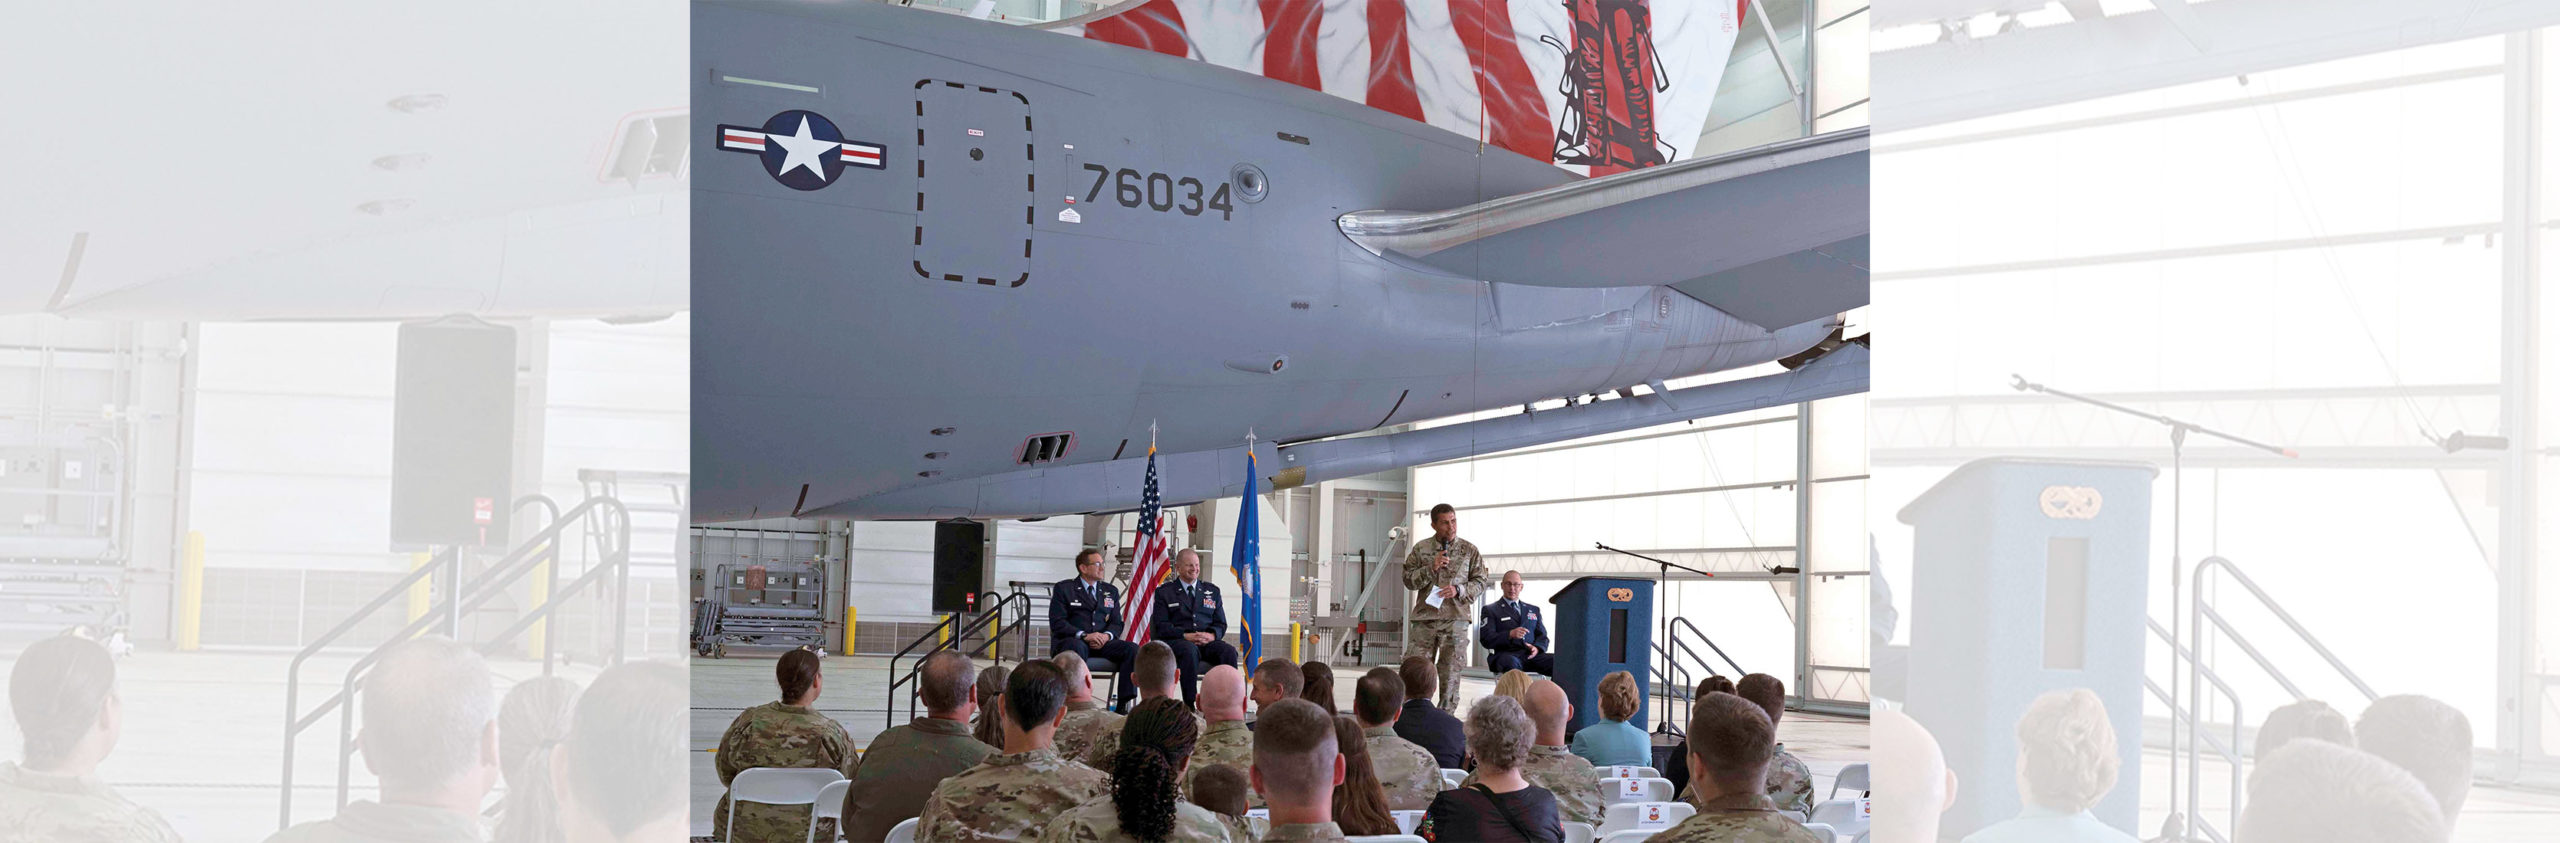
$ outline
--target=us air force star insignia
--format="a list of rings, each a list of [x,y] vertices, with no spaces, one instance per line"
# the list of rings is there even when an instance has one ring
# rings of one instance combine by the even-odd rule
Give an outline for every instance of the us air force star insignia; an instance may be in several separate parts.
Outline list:
[[[845,139],[836,126],[825,117],[806,110],[788,110],[774,115],[760,128],[729,125],[717,126],[719,150],[757,154],[765,170],[778,182],[795,190],[814,191],[832,184],[847,166],[885,170],[884,146]]]

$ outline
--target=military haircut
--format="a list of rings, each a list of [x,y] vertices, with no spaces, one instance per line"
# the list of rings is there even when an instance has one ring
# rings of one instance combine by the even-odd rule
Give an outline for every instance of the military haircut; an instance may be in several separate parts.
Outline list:
[[[1087,682],[1090,677],[1090,667],[1083,657],[1071,650],[1055,654],[1050,661],[1059,668],[1063,680],[1070,691],[1070,697],[1074,695],[1072,689]]]
[[[2306,738],[2324,740],[2344,746],[2355,746],[2356,740],[2353,727],[2344,714],[2320,700],[2306,699],[2275,708],[2264,718],[2254,738],[2253,757],[2263,757],[2291,740]]]
[[[560,750],[566,764],[567,798],[573,798],[617,837],[626,836],[643,825],[684,810],[690,774],[686,759],[688,732],[688,689],[683,668],[666,662],[632,661],[607,669],[579,696]]]
[[[1242,769],[1230,764],[1210,764],[1193,775],[1191,785],[1193,802],[1201,807],[1229,817],[1243,817],[1249,808],[1248,801],[1250,782],[1248,774]]]
[[[977,677],[974,664],[965,654],[951,650],[941,650],[926,656],[920,669],[919,692],[929,712],[940,714],[955,712],[971,698]]]
[[[1338,751],[1333,716],[1303,699],[1291,698],[1278,701],[1262,711],[1254,727],[1253,766],[1260,771],[1265,796],[1274,803],[1301,804],[1312,802],[1318,793],[1329,793],[1334,784],[1331,773]]]
[[[1081,566],[1085,564],[1088,557],[1093,558],[1096,565],[1102,561],[1103,552],[1095,548],[1086,548],[1079,551],[1074,558],[1074,565]]]
[[[1305,684],[1304,675],[1298,665],[1285,658],[1273,657],[1264,660],[1256,666],[1253,681],[1256,686],[1278,689],[1284,698],[1296,698],[1302,695]]]
[[[1055,664],[1047,661],[1029,661],[1013,671],[1003,698],[1007,715],[1020,731],[1028,732],[1051,723],[1066,699],[1066,686],[1063,674]]]
[[[1737,688],[1736,684],[1730,678],[1718,675],[1710,675],[1700,681],[1695,690],[1693,699],[1699,699],[1713,693],[1721,693],[1734,694]]]
[[[1774,748],[1774,727],[1759,706],[1731,693],[1708,694],[1694,702],[1688,738],[1690,752],[1703,762],[1706,772],[1723,791],[1760,791]]]
[[[796,704],[816,682],[820,672],[820,659],[813,651],[796,648],[784,653],[778,661],[775,670],[777,683],[781,692],[781,701],[788,704]]]
[[[2439,802],[2446,817],[2458,816],[2473,778],[2473,736],[2467,716],[2446,703],[2421,695],[2403,694],[2383,697],[2371,703],[2359,717],[2355,726],[2356,747],[2398,765],[2415,776]]]
[[[491,676],[481,656],[471,648],[444,637],[423,637],[398,644],[386,650],[362,680],[361,742],[368,764],[388,787],[436,786],[469,769],[477,760],[482,736],[495,721],[497,706]]]
[[[1430,513],[1431,518],[1436,521],[1440,516],[1453,514],[1456,512],[1455,507],[1447,503],[1440,503],[1431,508]]]
[[[1612,721],[1624,721],[1633,717],[1640,707],[1639,690],[1631,673],[1627,671],[1615,671],[1604,676],[1598,685],[1598,707],[1603,718]]]
[[[1429,699],[1438,691],[1438,680],[1435,666],[1429,658],[1421,655],[1409,655],[1402,660],[1399,667],[1399,673],[1404,684],[1404,696],[1408,699]]]
[[[1734,685],[1733,693],[1761,707],[1773,725],[1783,718],[1785,698],[1785,686],[1782,680],[1772,675],[1761,673],[1753,673],[1745,676]]]
[[[1132,670],[1132,684],[1141,689],[1160,689],[1174,684],[1179,679],[1177,659],[1169,645],[1160,641],[1151,641],[1140,648]]]
[[[2296,740],[2274,749],[2249,774],[2247,802],[2233,839],[2253,843],[2398,843],[2405,841],[2444,841],[2451,825],[2426,787],[2412,774],[2389,761],[2359,750],[2318,740]]]
[[[116,671],[112,656],[95,640],[65,635],[41,640],[23,650],[11,668],[9,693],[12,712],[23,739],[23,760],[31,765],[47,765],[63,759],[98,722],[108,697],[113,693]]]
[[[1381,666],[1367,671],[1356,683],[1353,711],[1366,725],[1383,725],[1395,719],[1404,701],[1405,686],[1396,670]]]

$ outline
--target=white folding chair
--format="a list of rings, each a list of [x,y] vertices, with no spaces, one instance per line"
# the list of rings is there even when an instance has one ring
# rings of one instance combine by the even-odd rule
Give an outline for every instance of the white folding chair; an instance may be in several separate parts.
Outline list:
[[[1837,843],[1842,839],[1837,831],[1829,825],[1815,823],[1808,823],[1803,826],[1813,834],[1820,843]]]
[[[1668,778],[1627,778],[1604,781],[1601,788],[1604,804],[1614,804],[1626,802],[1672,802],[1675,796]]]
[[[920,818],[908,818],[893,827],[884,839],[884,843],[914,843],[917,826]]]
[[[1607,805],[1598,833],[1604,835],[1631,829],[1641,829],[1658,832],[1677,825],[1695,814],[1695,808],[1687,803],[1656,801],[1652,802],[1624,802]]]
[[[1429,843],[1422,838],[1411,834],[1398,834],[1396,835],[1352,836],[1345,838],[1352,843]]]
[[[1599,843],[1643,843],[1663,831],[1658,829],[1633,829],[1606,834],[1601,837]]]
[[[739,773],[731,780],[729,789],[730,805],[727,821],[730,836],[734,838],[737,806],[743,802],[777,805],[813,805],[821,791],[828,785],[844,779],[841,771],[831,768],[750,768]]]
[[[1560,821],[1565,836],[1564,843],[1595,843],[1598,834],[1596,827],[1591,824],[1571,821]]]
[[[1412,834],[1419,825],[1426,814],[1426,810],[1396,810],[1391,812],[1401,833],[1406,834]]]
[[[1459,769],[1442,768],[1440,772],[1447,789],[1456,789],[1462,786],[1467,776],[1467,771]]]
[[[833,843],[843,835],[841,819],[843,806],[851,781],[840,779],[824,786],[815,797],[809,829],[805,839],[806,843],[822,843],[817,834],[818,822],[823,819],[837,819],[835,832],[823,843]]]
[[[1610,767],[1600,768],[1603,778],[1658,778],[1662,777],[1660,772],[1654,768],[1647,766],[1615,765]]]
[[[1840,835],[1853,837],[1867,830],[1869,823],[1871,800],[1864,797],[1827,800],[1816,805],[1810,813],[1806,822],[1824,824],[1836,830]]]
[[[1870,788],[1869,764],[1863,763],[1854,763],[1845,766],[1835,779],[1833,788],[1825,799],[1837,798],[1838,792],[1844,788],[1856,791],[1863,796]]]

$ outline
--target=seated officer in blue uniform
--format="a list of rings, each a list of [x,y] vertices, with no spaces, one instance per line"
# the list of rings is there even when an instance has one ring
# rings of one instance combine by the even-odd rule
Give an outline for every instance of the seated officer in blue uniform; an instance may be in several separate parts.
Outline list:
[[[1118,699],[1123,706],[1135,699],[1133,671],[1139,647],[1121,636],[1124,608],[1117,588],[1101,579],[1102,553],[1089,548],[1076,555],[1078,577],[1053,584],[1048,610],[1048,621],[1052,637],[1051,655],[1071,651],[1087,659],[1098,657],[1113,663],[1118,682]]]
[[[1505,599],[1491,603],[1481,610],[1477,642],[1488,650],[1487,666],[1497,676],[1514,669],[1553,677],[1554,657],[1547,649],[1550,642],[1541,612],[1535,605],[1518,600],[1524,584],[1517,571],[1508,571],[1500,582]]]
[[[1181,677],[1184,702],[1195,703],[1199,676],[1214,666],[1238,666],[1240,657],[1236,648],[1222,639],[1226,626],[1221,595],[1216,585],[1200,579],[1201,565],[1197,553],[1187,548],[1176,553],[1174,571],[1176,577],[1155,588],[1150,640],[1165,642],[1173,651]]]

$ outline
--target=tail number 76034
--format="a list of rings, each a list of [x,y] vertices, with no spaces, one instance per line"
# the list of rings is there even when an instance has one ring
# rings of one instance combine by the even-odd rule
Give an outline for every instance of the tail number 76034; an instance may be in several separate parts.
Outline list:
[[[1222,181],[1217,183],[1213,192],[1199,179],[1187,176],[1177,178],[1164,173],[1143,173],[1130,168],[1113,169],[1100,164],[1084,163],[1081,168],[1096,175],[1083,202],[1096,203],[1107,185],[1111,188],[1114,200],[1123,207],[1134,208],[1144,207],[1157,212],[1179,212],[1187,216],[1200,216],[1207,211],[1219,211],[1221,221],[1231,220],[1233,208],[1230,198],[1230,185]]]

